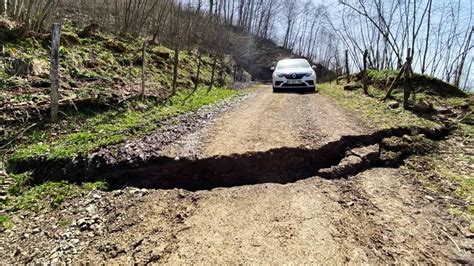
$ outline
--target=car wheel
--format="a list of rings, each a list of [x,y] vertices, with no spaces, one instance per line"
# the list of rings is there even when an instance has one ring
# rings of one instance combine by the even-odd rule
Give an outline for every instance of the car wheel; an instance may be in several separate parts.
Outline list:
[[[273,90],[274,93],[279,91],[279,89],[274,87],[273,88],[272,86]]]

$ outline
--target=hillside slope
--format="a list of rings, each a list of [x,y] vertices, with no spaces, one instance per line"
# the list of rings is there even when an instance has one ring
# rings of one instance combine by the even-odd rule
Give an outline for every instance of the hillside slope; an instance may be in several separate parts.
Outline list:
[[[274,67],[279,60],[287,58],[300,58],[303,56],[296,55],[290,50],[277,45],[274,41],[268,39],[258,38],[253,36],[249,36],[245,46],[243,47],[234,47],[233,54],[237,54],[236,60],[245,70],[251,74],[253,80],[264,81],[270,81],[272,73],[271,67]],[[337,77],[334,71],[328,69],[322,65],[314,62],[309,62],[313,65],[316,65],[316,73],[318,78],[317,82],[325,82]]]
[[[63,28],[60,52],[60,103],[64,106],[87,104],[109,105],[118,103],[141,94],[142,39],[131,39],[118,37],[105,33],[76,29],[66,24]],[[7,20],[2,20],[0,24],[0,34],[5,51],[0,58],[0,123],[12,123],[40,117],[49,106],[49,52],[50,38],[49,34],[24,35],[21,31],[21,27]],[[167,98],[171,93],[174,51],[157,44],[150,44],[147,49],[145,74],[146,80],[145,95],[161,99]],[[199,59],[196,51],[181,51],[179,55],[178,82],[178,89],[189,89],[194,87]],[[217,61],[215,77],[216,87],[231,83],[231,61]],[[202,58],[199,81],[200,85],[209,85],[211,78],[213,59],[205,55]]]

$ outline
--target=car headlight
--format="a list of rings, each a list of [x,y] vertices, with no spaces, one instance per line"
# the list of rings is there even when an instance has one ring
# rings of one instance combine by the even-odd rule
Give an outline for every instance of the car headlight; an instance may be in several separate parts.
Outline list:
[[[282,78],[286,75],[281,73],[280,73],[276,73],[275,76],[279,78]]]
[[[305,72],[305,77],[309,77],[313,76],[314,72],[307,72],[306,74]]]

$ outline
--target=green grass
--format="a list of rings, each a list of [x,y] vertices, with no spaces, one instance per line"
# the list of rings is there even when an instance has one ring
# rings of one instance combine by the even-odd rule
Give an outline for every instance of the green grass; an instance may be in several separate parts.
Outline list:
[[[399,71],[397,70],[389,70],[391,69],[380,70],[368,69],[367,71],[367,75],[368,79],[376,81],[387,81],[385,80],[389,77],[394,79],[397,75]]]
[[[412,112],[401,109],[403,108],[392,109],[378,99],[381,97],[381,91],[369,86],[369,93],[376,97],[368,97],[362,94],[361,91],[344,91],[341,85],[324,83],[326,84],[320,84],[318,87],[322,92],[338,102],[351,113],[355,113],[360,117],[376,125],[381,128],[388,128],[402,126],[411,126],[416,125],[420,126],[433,127],[438,125],[431,121],[419,117],[413,114]]]
[[[101,180],[93,182],[89,182],[81,184],[69,183],[65,181],[57,182],[47,182],[39,185],[33,186],[30,183],[30,172],[16,175],[9,175],[13,180],[12,184],[9,187],[7,201],[0,203],[1,207],[9,211],[27,210],[37,212],[47,209],[53,209],[58,207],[68,197],[72,197],[91,190],[105,190],[109,188],[105,181]]]
[[[9,217],[6,215],[0,215],[0,228],[9,229],[12,227],[12,224]]]
[[[7,204],[8,208],[13,211],[18,210],[26,210],[39,211],[49,207],[54,208],[58,207],[64,200],[68,196],[73,196],[79,194],[79,187],[74,185],[70,185],[65,182],[48,182],[37,186],[34,186],[27,190],[10,200]]]
[[[58,222],[57,226],[61,228],[65,228],[69,226],[72,222],[70,219],[61,218]]]
[[[457,183],[456,190],[454,191],[454,195],[467,201],[473,202],[474,198],[474,177],[471,175],[457,171],[448,165],[443,158],[432,158],[433,164],[434,172],[440,176],[449,178],[450,179]],[[461,162],[464,158],[458,159],[460,158],[454,158]]]
[[[433,142],[424,144],[421,146],[437,151],[444,151],[442,156],[437,152],[411,157],[406,163],[412,174],[423,182],[425,186],[437,193],[443,194],[458,198],[471,205],[465,209],[460,209],[454,206],[448,210],[451,214],[462,217],[471,223],[470,229],[474,232],[474,205],[472,205],[474,198],[474,174],[466,172],[465,165],[470,165],[474,164],[473,157],[466,153],[464,149],[456,149],[452,143],[446,142]],[[364,96],[361,90],[355,91],[344,91],[341,85],[330,84],[321,84],[319,87],[323,93],[333,99],[350,112],[363,120],[382,128],[387,128],[403,126],[411,126],[436,127],[438,124],[415,115],[409,111],[406,111],[402,108],[392,109],[379,100],[383,95],[383,91],[373,87],[369,87],[372,97]],[[449,106],[455,106],[465,104],[466,98],[450,97],[446,98],[436,97],[424,94],[418,94],[419,99],[434,101],[437,104],[443,104]],[[458,124],[458,128],[455,132],[456,137],[463,139],[472,139],[474,136],[474,127],[469,125],[462,124]],[[401,94],[397,90],[393,92],[396,99],[401,98]],[[453,186],[453,190],[446,190],[446,182]],[[429,179],[433,176],[440,177],[441,181],[437,179]]]
[[[9,196],[17,196],[22,194],[30,183],[30,177],[31,173],[29,172],[19,174],[15,175],[10,175],[10,176],[13,180],[12,184],[8,187],[8,192]]]
[[[190,97],[185,101],[191,91],[181,91],[171,98],[164,104],[158,104],[154,102],[148,102],[142,103],[138,102],[132,103],[132,107],[108,111],[89,118],[81,125],[74,124],[70,128],[71,132],[67,132],[57,136],[55,132],[36,132],[33,137],[36,142],[32,144],[22,146],[17,149],[9,160],[15,162],[44,157],[50,159],[56,159],[69,158],[86,154],[99,148],[119,143],[131,137],[142,136],[154,130],[159,127],[159,120],[168,117],[182,114],[236,95],[236,91],[227,89],[217,88],[212,90],[208,93],[205,89],[199,89]]]
[[[407,166],[411,173],[420,180],[430,190],[439,194],[457,198],[462,200],[468,204],[467,208],[456,206],[451,206],[448,210],[452,215],[461,217],[470,223],[470,230],[474,233],[474,175],[466,171],[463,165],[474,163],[473,158],[466,154],[456,151],[446,155],[440,156],[437,152],[428,154],[422,157],[416,156],[407,162]],[[443,146],[439,148],[444,151],[449,150],[450,147]],[[433,179],[432,176],[441,178],[441,180]],[[424,168],[420,172],[420,165]]]

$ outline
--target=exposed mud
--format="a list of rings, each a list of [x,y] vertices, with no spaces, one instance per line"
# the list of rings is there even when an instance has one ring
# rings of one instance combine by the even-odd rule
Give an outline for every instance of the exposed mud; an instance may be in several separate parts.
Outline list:
[[[162,157],[151,160],[140,165],[131,166],[127,164],[122,165],[100,171],[113,188],[122,188],[128,186],[147,188],[183,188],[189,190],[211,189],[217,187],[227,187],[271,182],[272,183],[288,183],[318,175],[329,178],[339,178],[358,173],[359,171],[384,164],[395,165],[399,164],[408,154],[416,151],[412,144],[401,147],[390,147],[401,152],[399,156],[379,158],[381,152],[378,146],[365,147],[380,143],[387,138],[417,135],[422,134],[432,139],[440,139],[448,134],[449,130],[445,128],[434,130],[413,127],[415,128],[400,128],[381,130],[369,135],[353,136],[344,136],[339,140],[328,143],[317,149],[299,148],[278,148],[263,152],[250,152],[242,154],[222,155],[202,159],[196,158],[182,158],[177,160],[167,157]],[[369,152],[365,152],[360,147],[368,148]],[[356,158],[353,162],[350,158]]]

